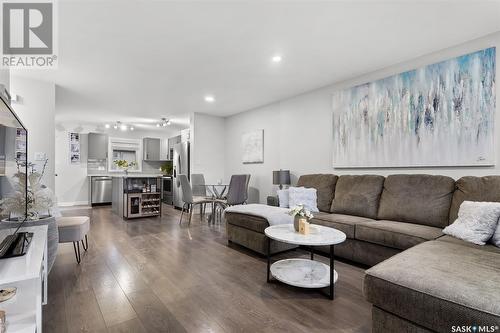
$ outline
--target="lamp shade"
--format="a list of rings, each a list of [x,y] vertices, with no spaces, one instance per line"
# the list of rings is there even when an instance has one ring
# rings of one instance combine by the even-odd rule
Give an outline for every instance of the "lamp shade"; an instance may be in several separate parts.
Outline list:
[[[289,185],[290,183],[290,171],[288,170],[280,170],[276,171],[273,171],[273,184],[276,185]]]

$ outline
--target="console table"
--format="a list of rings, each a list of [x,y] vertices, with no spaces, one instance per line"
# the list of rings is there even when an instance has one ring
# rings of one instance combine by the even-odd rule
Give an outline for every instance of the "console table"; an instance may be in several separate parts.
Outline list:
[[[43,226],[22,227],[19,231],[28,231],[34,233],[28,252],[24,256],[5,259],[0,259],[0,289],[8,287],[17,287],[17,294],[12,298],[4,302],[0,302],[0,310],[5,310],[6,316],[7,332],[11,333],[38,333],[42,332],[42,305],[47,303],[47,225]],[[4,234],[9,231],[5,230],[0,230],[0,234]],[[13,232],[11,228],[9,232]]]

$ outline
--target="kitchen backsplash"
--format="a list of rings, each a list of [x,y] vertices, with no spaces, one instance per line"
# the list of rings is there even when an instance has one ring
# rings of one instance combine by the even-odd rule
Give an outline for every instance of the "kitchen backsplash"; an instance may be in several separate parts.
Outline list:
[[[107,173],[107,165],[106,161],[88,161],[87,166],[87,172],[89,175]],[[143,161],[142,168],[142,173],[148,173],[146,174],[156,173],[160,173],[160,167],[165,162],[157,161]]]

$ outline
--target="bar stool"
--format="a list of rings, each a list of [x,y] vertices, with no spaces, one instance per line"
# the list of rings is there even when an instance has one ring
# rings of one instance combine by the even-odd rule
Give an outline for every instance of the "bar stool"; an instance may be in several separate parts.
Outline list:
[[[87,234],[90,228],[90,218],[86,216],[75,216],[73,217],[60,217],[56,218],[59,234],[59,243],[63,243],[72,242],[74,248],[76,259],[78,264],[80,264],[81,260],[80,248],[79,243],[81,240],[84,251],[88,251],[88,243]]]

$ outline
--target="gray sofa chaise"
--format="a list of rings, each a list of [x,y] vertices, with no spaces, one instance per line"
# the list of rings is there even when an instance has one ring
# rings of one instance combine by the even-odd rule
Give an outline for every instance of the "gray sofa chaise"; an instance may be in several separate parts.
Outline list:
[[[311,222],[342,230],[347,236],[347,241],[335,247],[336,256],[374,267],[366,271],[364,290],[366,297],[373,305],[373,332],[450,332],[453,325],[500,325],[500,249],[492,245],[478,246],[442,234],[442,229],[455,220],[461,203],[465,200],[480,201],[500,201],[500,176],[472,177],[463,177],[456,181],[449,177],[430,175],[392,175],[385,177],[375,175],[341,176],[319,174],[300,176],[297,186],[317,188],[319,211]],[[226,217],[228,240],[244,246],[262,254],[267,254],[267,242],[263,233],[268,224],[263,218],[227,212]],[[291,248],[285,244],[271,242],[271,252],[278,252]]]

